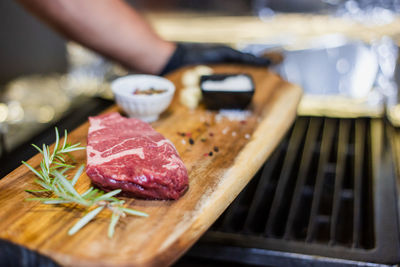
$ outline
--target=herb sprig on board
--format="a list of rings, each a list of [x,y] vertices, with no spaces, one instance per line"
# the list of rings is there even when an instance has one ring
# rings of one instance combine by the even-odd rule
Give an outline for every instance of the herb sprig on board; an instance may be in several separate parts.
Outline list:
[[[23,161],[22,163],[26,166],[38,177],[35,181],[43,189],[37,190],[25,190],[30,193],[47,193],[46,197],[41,197],[27,198],[28,201],[39,201],[45,204],[74,204],[86,207],[90,211],[77,222],[68,232],[70,236],[77,232],[105,209],[111,210],[111,217],[107,235],[111,238],[114,234],[115,228],[120,218],[126,216],[126,214],[147,217],[146,213],[131,209],[124,206],[124,201],[115,197],[121,190],[115,190],[106,193],[93,187],[91,187],[83,193],[79,193],[75,188],[76,184],[84,169],[84,165],[80,166],[73,177],[69,178],[67,172],[75,168],[75,166],[67,163],[67,158],[72,158],[70,152],[86,149],[78,143],[72,145],[67,142],[67,131],[65,131],[64,140],[61,145],[59,133],[55,128],[56,140],[52,153],[49,146],[44,144],[41,148],[33,144],[33,145],[43,156],[40,166],[37,170],[27,163]]]

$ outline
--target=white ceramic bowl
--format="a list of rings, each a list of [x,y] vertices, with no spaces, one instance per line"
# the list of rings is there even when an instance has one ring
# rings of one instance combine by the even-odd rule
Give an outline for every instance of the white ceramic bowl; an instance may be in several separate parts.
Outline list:
[[[157,120],[160,114],[167,109],[171,102],[176,88],[172,82],[162,77],[151,75],[128,75],[114,80],[111,84],[111,88],[114,94],[116,102],[130,117],[135,117],[147,122],[151,122]],[[167,90],[166,92],[149,95],[139,95],[133,93],[137,90],[145,90],[150,88]]]

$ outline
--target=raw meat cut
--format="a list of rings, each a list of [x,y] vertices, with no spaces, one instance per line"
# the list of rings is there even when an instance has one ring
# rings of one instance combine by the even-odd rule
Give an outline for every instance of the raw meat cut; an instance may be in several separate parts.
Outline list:
[[[86,172],[94,184],[105,190],[121,189],[126,194],[141,198],[156,199],[178,199],[185,192],[188,187],[188,176],[187,171],[173,144],[159,133],[154,130],[150,125],[138,119],[123,117],[117,112],[93,117],[89,117],[90,124],[88,136],[87,153],[87,168]]]

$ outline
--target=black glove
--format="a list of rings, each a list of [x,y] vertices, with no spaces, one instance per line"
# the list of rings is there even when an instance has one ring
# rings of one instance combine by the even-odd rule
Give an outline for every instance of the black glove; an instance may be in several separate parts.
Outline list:
[[[227,46],[221,45],[202,44],[182,43],[178,43],[175,51],[160,74],[160,75],[164,75],[174,70],[186,65],[221,63],[237,63],[261,66],[269,66],[272,62],[266,58],[260,58],[248,53],[242,53]]]

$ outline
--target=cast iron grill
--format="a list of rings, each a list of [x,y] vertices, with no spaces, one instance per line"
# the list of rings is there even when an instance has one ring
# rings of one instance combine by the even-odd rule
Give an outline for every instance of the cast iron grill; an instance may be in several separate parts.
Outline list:
[[[368,265],[375,263],[386,264],[394,264],[400,262],[399,237],[396,203],[395,179],[391,154],[384,141],[384,126],[381,120],[364,118],[356,119],[342,119],[307,117],[299,117],[287,136],[248,185],[198,243],[189,251],[188,255],[222,259],[226,255],[226,260],[266,265],[286,265],[308,263],[307,257],[301,257],[296,255],[309,255],[313,263],[322,262],[340,266],[364,263]]]

